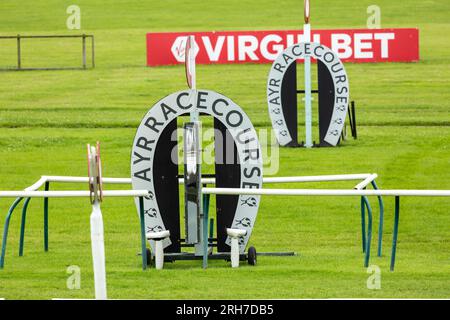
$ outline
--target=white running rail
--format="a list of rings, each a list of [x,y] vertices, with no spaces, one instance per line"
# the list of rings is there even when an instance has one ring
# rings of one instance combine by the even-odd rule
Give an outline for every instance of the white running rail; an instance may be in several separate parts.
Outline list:
[[[290,196],[439,196],[446,197],[450,196],[450,190],[358,190],[336,189],[253,189],[231,188],[202,188],[202,193],[207,194],[230,195],[267,195]]]
[[[331,175],[305,176],[272,177],[264,177],[262,182],[266,184],[279,183],[293,183],[316,182],[348,181],[355,180],[363,180],[354,188],[356,189],[361,185],[366,186],[378,177],[377,174],[365,173],[361,174],[353,174]],[[68,183],[88,183],[88,177],[68,176],[42,176],[39,180],[32,185],[23,190],[26,191],[36,191],[47,182]],[[103,184],[131,184],[131,178],[102,178]],[[201,184],[215,184],[215,178],[201,178]],[[184,178],[179,178],[179,184],[184,184]]]
[[[90,197],[90,191],[0,191],[0,198],[12,198],[10,197],[17,198],[54,198],[77,197]],[[102,192],[105,197],[137,197],[148,196],[149,192],[146,190],[110,190]]]

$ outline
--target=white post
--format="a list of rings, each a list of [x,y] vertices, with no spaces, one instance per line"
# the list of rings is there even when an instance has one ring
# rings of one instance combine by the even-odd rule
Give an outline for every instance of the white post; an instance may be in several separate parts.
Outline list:
[[[150,240],[154,240],[155,242],[155,255],[154,253],[155,261],[155,266],[157,270],[159,270],[163,269],[164,263],[164,248],[163,241],[170,236],[170,231],[168,230],[162,230],[164,231],[154,232],[150,232],[146,234],[147,239]]]
[[[159,270],[163,269],[164,261],[163,240],[157,240],[159,241],[155,241],[155,266],[157,270]]]
[[[92,250],[93,262],[94,273],[95,293],[95,298],[104,300],[107,299],[106,282],[105,256],[104,243],[104,235],[102,215],[100,208],[99,202],[96,200],[92,206],[92,212],[90,217],[91,235]]]
[[[231,239],[231,264],[232,268],[236,268],[239,267],[239,242],[238,238],[234,237],[232,238]]]
[[[305,56],[304,63],[304,72],[305,94],[304,100],[305,102],[305,128],[306,134],[305,143],[305,147],[310,148],[313,146],[312,139],[312,114],[311,99],[312,101],[311,92],[311,60],[310,56]],[[303,36],[304,42],[311,42],[311,29],[309,21],[309,1],[305,0],[305,4],[304,13],[305,23],[303,29]]]
[[[237,229],[227,228],[227,234],[231,239],[231,249],[230,256],[231,264],[232,268],[236,268],[239,267],[239,260],[240,256],[239,251],[239,238],[245,236],[247,232],[246,230],[241,229]]]

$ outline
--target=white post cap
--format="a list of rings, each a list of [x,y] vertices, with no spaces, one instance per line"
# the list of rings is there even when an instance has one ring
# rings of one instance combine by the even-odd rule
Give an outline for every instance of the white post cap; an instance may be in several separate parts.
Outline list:
[[[237,238],[245,236],[247,233],[247,231],[242,229],[239,229],[227,228],[227,232],[228,236],[232,237],[233,238]]]
[[[150,232],[146,234],[147,239],[156,240],[161,240],[166,238],[170,236],[170,231],[168,230],[162,230],[164,231],[154,232]]]

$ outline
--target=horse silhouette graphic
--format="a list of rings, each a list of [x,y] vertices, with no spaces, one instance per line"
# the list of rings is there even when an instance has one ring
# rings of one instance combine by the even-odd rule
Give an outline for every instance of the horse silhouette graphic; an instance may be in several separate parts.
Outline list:
[[[272,113],[276,114],[280,114],[281,111],[280,108],[275,108],[277,109],[273,109],[272,112]]]
[[[246,217],[240,220],[239,219],[235,221],[237,222],[236,226],[242,225],[244,227],[250,227],[251,225],[251,220],[248,218]]]
[[[248,205],[249,207],[253,207],[257,205],[257,201],[256,198],[252,197],[244,199],[241,199],[241,203],[242,207],[244,205]]]
[[[147,232],[158,232],[163,231],[163,228],[161,226],[157,225],[153,227],[148,226],[150,227],[147,227]]]
[[[150,191],[149,190],[149,194],[143,198],[150,200],[153,200],[154,198],[154,193]]]
[[[157,210],[155,208],[151,208],[149,209],[148,209],[144,211],[146,213],[144,214],[152,218],[156,217],[157,213]]]

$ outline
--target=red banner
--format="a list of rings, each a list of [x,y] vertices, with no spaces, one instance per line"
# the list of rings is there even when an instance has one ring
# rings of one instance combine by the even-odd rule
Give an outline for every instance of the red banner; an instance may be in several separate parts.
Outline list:
[[[226,63],[271,63],[281,51],[290,46],[302,41],[302,31],[296,30],[286,31],[236,31],[214,32],[147,33],[147,66],[153,66],[170,65],[184,63],[184,54],[187,36],[194,35],[196,60],[197,64]],[[312,30],[312,42],[318,42],[334,50],[344,62],[414,62],[419,61],[419,32],[417,28],[399,29],[353,29],[331,30]]]

